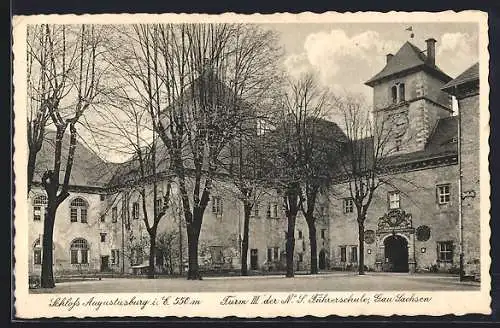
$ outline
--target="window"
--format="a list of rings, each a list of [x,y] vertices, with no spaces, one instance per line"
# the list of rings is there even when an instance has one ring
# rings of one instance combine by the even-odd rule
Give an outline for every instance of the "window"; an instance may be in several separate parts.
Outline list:
[[[47,196],[43,195],[38,195],[40,196],[35,197],[33,203],[33,220],[36,221],[40,221],[42,220],[45,213],[45,210],[47,206],[48,201]]]
[[[274,247],[273,249],[274,253],[273,256],[274,254],[274,259],[275,261],[279,260],[279,247]]]
[[[260,216],[259,215],[259,203],[256,202],[253,207],[253,215],[256,217]]]
[[[71,254],[71,264],[88,264],[88,253],[89,249],[88,244],[86,240],[82,238],[79,238],[74,240],[71,244],[70,250]]]
[[[100,241],[102,242],[106,242],[106,235],[108,234],[104,233],[100,233]]]
[[[267,210],[268,217],[273,218],[278,218],[278,204],[276,203],[269,203],[268,206],[268,212]]]
[[[119,255],[119,250],[115,249],[114,249],[112,250],[111,251],[111,264],[114,265],[118,265],[120,260]]]
[[[143,251],[141,247],[136,247],[131,250],[131,258],[130,256],[131,265],[137,265],[142,264],[143,260]]]
[[[215,196],[213,197],[212,198],[212,213],[217,215],[218,216],[222,215],[223,209],[223,202],[221,197]]]
[[[405,101],[405,84],[403,83],[396,83],[396,85],[393,85],[391,88],[391,99],[393,104],[397,104],[397,103]]]
[[[402,142],[401,138],[396,138],[395,141],[395,151],[400,151],[401,149]]]
[[[350,256],[351,254],[350,261],[352,263],[357,263],[357,256],[358,258],[357,250],[357,246],[352,246],[351,248],[351,252]]]
[[[343,246],[341,247],[340,248],[340,254],[341,262],[346,262],[346,248],[347,247]]]
[[[298,253],[298,262],[303,262],[303,253]]]
[[[438,248],[438,261],[443,262],[452,262],[453,260],[453,242],[451,241],[447,241],[443,242],[438,242],[437,246]]]
[[[344,213],[353,213],[354,209],[354,203],[352,198],[347,198],[343,200],[344,204]]]
[[[399,102],[405,101],[405,85],[404,83],[400,83],[399,86]]]
[[[132,215],[134,219],[139,219],[139,204],[138,202],[134,202],[133,205],[132,211]]]
[[[117,207],[113,207],[112,210],[112,223],[116,223],[117,221],[118,216]]]
[[[450,202],[450,186],[449,184],[445,184],[443,185],[438,185],[437,188],[437,198],[438,204],[446,204]]]
[[[72,222],[76,222],[80,221],[82,223],[87,223],[87,213],[88,203],[82,198],[78,197],[71,201],[70,206],[70,221]]]
[[[298,239],[302,239],[303,237],[303,235],[302,230],[298,230]]]
[[[302,250],[305,251],[306,249],[306,244],[304,239],[302,242]]]
[[[100,201],[104,201],[105,199],[105,195],[104,194],[100,194]]]
[[[397,86],[393,85],[395,86],[392,86],[391,91],[392,102],[393,104],[397,103]]]
[[[155,202],[156,209],[157,211],[161,211],[163,206],[163,202],[162,198],[158,198],[157,200],[156,198],[156,204]]]
[[[267,260],[268,262],[272,262],[273,258],[272,257],[273,253],[273,249],[272,248],[268,248],[267,251]]]
[[[40,241],[40,238],[38,238],[35,242],[33,246],[33,254],[34,258],[33,258],[35,266],[36,265],[41,265],[42,263],[42,249]]]
[[[321,239],[326,239],[326,229],[321,229]]]
[[[388,196],[389,202],[389,209],[399,209],[400,207],[400,193],[396,191],[392,191],[394,192],[389,192]]]

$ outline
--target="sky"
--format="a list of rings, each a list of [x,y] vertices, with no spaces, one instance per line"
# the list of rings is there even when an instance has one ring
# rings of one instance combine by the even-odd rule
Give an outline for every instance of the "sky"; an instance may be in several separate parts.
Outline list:
[[[413,23],[409,24],[393,23],[354,23],[322,24],[300,23],[262,24],[262,28],[275,30],[279,35],[279,40],[284,52],[282,64],[287,72],[292,76],[297,76],[308,71],[317,71],[321,83],[340,95],[347,93],[361,94],[369,105],[372,100],[372,89],[363,84],[384,67],[387,53],[395,53],[408,40],[424,51],[426,47],[425,40],[429,38],[436,38],[436,64],[453,79],[473,64],[478,61],[478,25],[474,23],[433,23]],[[102,152],[93,147],[103,159],[115,162],[120,162],[126,159],[117,152]],[[412,32],[406,30],[411,25]],[[415,37],[410,37],[411,32]]]
[[[279,32],[281,44],[285,53],[284,64],[288,73],[295,75],[311,70],[318,72],[322,83],[333,90],[341,93],[347,91],[363,94],[370,102],[372,97],[371,88],[363,84],[384,67],[386,59],[386,54],[396,52],[407,40],[424,51],[426,47],[425,40],[429,38],[436,38],[436,64],[446,73],[454,78],[473,64],[478,60],[478,25],[474,23],[437,23],[413,23],[409,24],[393,23],[352,23],[330,24],[267,24],[263,27]],[[412,32],[406,30],[411,25]],[[410,38],[411,32],[415,36]]]

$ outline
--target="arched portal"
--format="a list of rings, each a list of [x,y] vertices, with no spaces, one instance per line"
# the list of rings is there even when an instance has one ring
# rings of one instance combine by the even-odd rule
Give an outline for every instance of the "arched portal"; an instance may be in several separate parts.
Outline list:
[[[318,265],[320,270],[322,270],[326,269],[326,253],[324,249],[320,249],[322,250],[319,253],[319,261]]]
[[[384,247],[385,261],[389,263],[388,270],[392,272],[409,272],[408,259],[408,244],[407,239],[399,235],[393,235],[388,237],[384,241]]]

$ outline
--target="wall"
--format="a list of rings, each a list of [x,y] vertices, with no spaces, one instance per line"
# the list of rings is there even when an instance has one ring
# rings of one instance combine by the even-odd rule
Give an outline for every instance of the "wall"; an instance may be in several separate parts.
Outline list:
[[[459,100],[459,107],[461,118],[461,145],[462,177],[462,189],[464,194],[473,191],[476,197],[468,197],[463,200],[462,208],[464,247],[464,268],[466,275],[479,275],[480,271],[480,181],[479,134],[479,95],[473,95]]]
[[[430,226],[431,232],[430,240],[423,242],[415,240],[415,257],[417,269],[424,270],[434,264],[438,265],[441,270],[447,270],[454,265],[458,266],[459,261],[458,244],[459,240],[458,219],[458,178],[457,165],[445,166],[392,175],[384,178],[393,186],[382,185],[374,195],[373,201],[369,209],[364,229],[377,231],[378,219],[388,212],[388,191],[399,190],[401,197],[401,209],[411,214],[414,228],[424,225]],[[356,218],[356,209],[353,213],[343,214],[343,198],[349,197],[348,185],[335,186],[331,204],[330,239],[331,266],[340,269],[347,264],[340,261],[340,246],[358,246],[358,232]],[[438,241],[447,241],[452,240],[455,246],[453,264],[437,263],[436,246]],[[438,205],[436,199],[436,184],[450,183],[451,187],[451,202],[446,205]],[[377,248],[384,245],[365,244],[365,264],[371,269],[375,269]],[[425,253],[420,252],[425,247]],[[348,253],[347,259],[351,258]]]
[[[402,138],[402,147],[398,153],[408,153],[423,150],[428,139],[432,133],[438,119],[446,117],[451,115],[451,98],[440,89],[445,83],[422,71],[406,74],[381,83],[373,87],[374,95],[374,106],[379,122],[382,121],[387,124],[389,116],[395,113],[400,113],[405,115],[408,119],[408,130]],[[405,83],[405,102],[392,105],[391,91],[391,87],[397,83]],[[387,153],[396,153],[394,141],[387,143]]]
[[[71,192],[69,197],[61,203],[56,213],[56,218],[54,228],[54,273],[57,275],[72,272],[78,273],[85,272],[97,272],[100,268],[100,256],[101,250],[99,230],[102,201],[100,199],[100,194],[87,193],[81,192]],[[43,239],[43,219],[39,221],[33,221],[33,207],[31,204],[28,211],[29,223],[29,237],[30,261],[29,272],[41,272],[41,265],[35,265],[33,257],[33,246],[37,238]],[[88,265],[82,264],[70,264],[70,246],[72,241],[77,238],[83,238],[87,240],[89,247],[88,257],[89,261]],[[70,202],[77,197],[81,197],[87,201],[89,206],[87,210],[87,223],[75,222],[70,222]],[[30,205],[35,196],[44,193],[40,188],[35,188],[30,196]]]

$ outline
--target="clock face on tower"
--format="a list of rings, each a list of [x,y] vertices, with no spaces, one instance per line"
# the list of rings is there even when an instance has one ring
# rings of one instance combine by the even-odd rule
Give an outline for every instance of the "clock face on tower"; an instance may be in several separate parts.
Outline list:
[[[393,126],[392,129],[394,133],[395,137],[400,137],[404,135],[408,127],[408,118],[406,113],[399,113],[392,115],[392,122]]]

